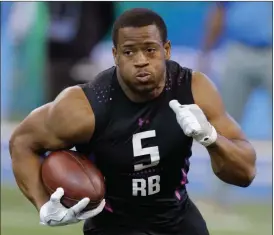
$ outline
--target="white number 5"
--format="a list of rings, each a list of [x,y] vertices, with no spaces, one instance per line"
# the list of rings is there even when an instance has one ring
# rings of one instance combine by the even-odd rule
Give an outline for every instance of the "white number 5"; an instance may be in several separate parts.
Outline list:
[[[154,137],[156,136],[156,134],[155,130],[151,130],[153,131],[147,131],[134,134],[132,140],[134,157],[136,157],[144,155],[150,155],[150,159],[151,163],[149,164],[143,165],[145,164],[141,163],[134,165],[134,169],[135,171],[139,171],[150,167],[155,166],[158,164],[160,159],[158,146],[143,148],[142,147],[141,140],[144,139]]]

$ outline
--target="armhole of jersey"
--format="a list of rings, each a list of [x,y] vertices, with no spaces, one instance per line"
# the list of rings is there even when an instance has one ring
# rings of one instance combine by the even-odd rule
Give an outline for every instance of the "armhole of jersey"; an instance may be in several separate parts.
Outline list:
[[[187,68],[179,66],[179,72],[177,78],[177,88],[176,97],[179,102],[179,103],[188,105],[190,104],[194,104],[194,98],[192,92],[192,69]],[[185,156],[186,156],[184,166],[185,171],[188,172],[189,168],[189,158],[191,157],[192,153],[191,147],[193,142],[193,139],[187,136],[188,140],[189,152],[187,152]],[[187,181],[188,183],[188,178]]]
[[[87,83],[79,85],[82,89],[88,99],[93,111],[95,118],[95,129],[92,137],[89,143],[90,146],[94,145],[98,138],[103,134],[109,120],[109,114],[108,116],[110,102],[108,102],[111,93],[111,89],[112,79],[108,79],[110,75],[112,78],[115,73],[115,67],[111,67],[111,68],[102,72],[98,74],[94,81]]]
[[[89,145],[91,145],[95,142],[98,137],[98,133],[100,132],[106,121],[105,118],[106,120],[107,115],[105,115],[106,111],[106,109],[105,105],[101,105],[97,100],[95,91],[93,89],[92,84],[88,83],[87,84],[83,84],[79,85],[81,87],[87,98],[88,99],[93,111],[95,119],[95,127],[93,135],[89,142]]]
[[[193,104],[195,103],[194,98],[192,92],[192,69],[179,67],[179,73],[177,77],[177,90],[176,95],[179,102],[183,104]]]

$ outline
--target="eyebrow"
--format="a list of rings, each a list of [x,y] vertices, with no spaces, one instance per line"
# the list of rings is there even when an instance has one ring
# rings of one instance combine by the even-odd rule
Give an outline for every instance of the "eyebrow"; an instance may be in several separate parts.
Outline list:
[[[121,47],[132,47],[136,46],[136,44],[131,42],[123,44],[122,43]],[[141,44],[148,44],[146,45],[156,44],[158,45],[161,44],[155,41],[145,41]]]
[[[132,43],[124,43],[126,44],[122,44],[121,47],[134,47],[136,45]]]

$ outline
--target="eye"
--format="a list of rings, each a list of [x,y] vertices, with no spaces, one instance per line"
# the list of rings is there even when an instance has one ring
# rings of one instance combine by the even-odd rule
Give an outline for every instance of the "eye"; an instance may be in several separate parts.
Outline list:
[[[127,50],[123,52],[124,55],[129,56],[133,54],[133,51],[129,50]]]
[[[149,53],[153,53],[157,50],[154,48],[148,48],[147,51]]]

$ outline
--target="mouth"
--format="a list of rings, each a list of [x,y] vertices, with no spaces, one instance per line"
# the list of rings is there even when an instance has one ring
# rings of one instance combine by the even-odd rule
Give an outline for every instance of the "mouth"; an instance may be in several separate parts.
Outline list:
[[[147,82],[149,79],[151,75],[150,73],[146,72],[140,72],[136,74],[136,77],[138,81],[143,82]]]

